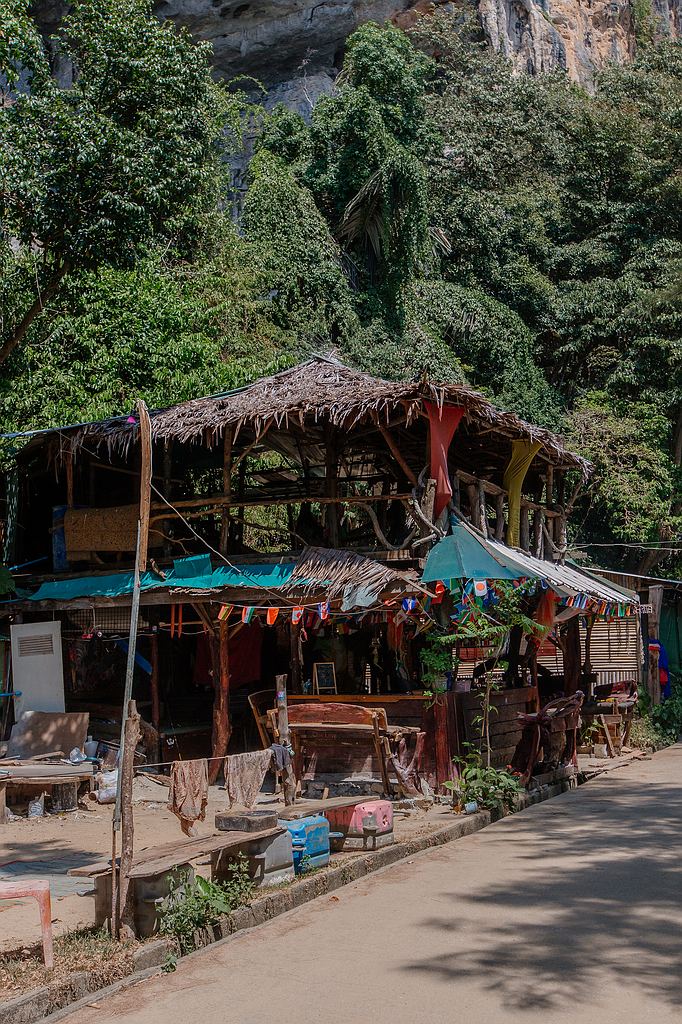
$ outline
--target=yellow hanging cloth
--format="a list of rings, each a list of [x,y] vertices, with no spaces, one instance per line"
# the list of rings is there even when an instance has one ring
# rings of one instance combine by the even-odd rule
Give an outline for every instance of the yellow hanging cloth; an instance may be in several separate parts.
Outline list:
[[[508,523],[506,543],[511,547],[518,547],[520,543],[520,515],[522,488],[528,470],[535,456],[542,446],[540,442],[533,442],[529,440],[517,440],[512,442],[512,454],[504,475],[503,484],[508,493]]]

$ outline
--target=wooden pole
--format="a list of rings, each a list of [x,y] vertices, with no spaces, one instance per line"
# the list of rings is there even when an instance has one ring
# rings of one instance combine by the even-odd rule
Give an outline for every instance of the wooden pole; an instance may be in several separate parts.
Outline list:
[[[500,542],[504,541],[505,528],[504,505],[504,493],[499,493],[496,497],[495,506],[496,510],[495,531],[495,539]]]
[[[122,780],[121,793],[121,827],[122,834],[119,885],[120,926],[118,936],[121,942],[135,938],[134,917],[134,900],[129,875],[132,867],[134,848],[134,823],[132,801],[135,750],[140,737],[140,716],[137,712],[135,700],[130,700],[128,707],[128,712],[125,724],[125,740],[120,775]]]
[[[121,829],[123,772],[127,718],[127,714],[131,701],[138,628],[140,595],[140,547],[141,525],[138,520],[136,552],[128,647],[118,764],[116,799],[112,821],[112,914],[111,919],[112,937],[117,938],[119,931],[119,908],[120,904],[117,893],[118,887],[116,883],[116,833]]]
[[[452,477],[451,481],[452,493],[452,501],[453,507],[458,513],[460,510],[461,497],[460,492],[460,482],[459,477],[456,472]]]
[[[150,640],[151,644],[151,673],[150,680],[151,702],[151,721],[156,734],[154,759],[158,761],[160,757],[160,749],[158,739],[160,724],[159,670],[158,661],[158,635],[155,631],[151,636]]]
[[[230,522],[229,503],[231,496],[233,432],[230,427],[226,427],[224,436],[223,457],[223,491],[225,499],[228,504],[223,510],[222,517],[220,544],[220,549],[221,553],[226,554],[229,546],[229,530]]]
[[[470,521],[473,526],[480,529],[480,510],[478,500],[478,489],[476,484],[471,483],[467,485],[467,491]]]
[[[301,628],[302,624],[300,620],[294,624],[293,620],[290,624],[290,645],[292,688],[293,693],[297,694],[302,693],[302,668],[301,645]]]
[[[339,544],[339,508],[337,503],[338,493],[338,448],[335,435],[330,428],[328,435],[325,453],[325,495],[330,501],[327,511],[327,523],[329,539],[329,543],[332,548],[337,548]]]
[[[214,681],[213,731],[212,744],[212,757],[219,759],[210,761],[209,770],[209,783],[214,784],[222,767],[220,759],[227,755],[231,732],[229,710],[229,688],[230,678],[229,655],[229,633],[228,622],[221,620],[218,625],[218,674]]]
[[[417,486],[417,478],[414,472],[408,464],[399,449],[394,439],[388,429],[382,425],[379,425],[379,429],[394,459],[410,483],[415,487]]]
[[[72,451],[69,451],[66,456],[66,460],[65,464],[66,470],[66,504],[69,509],[73,508],[74,504],[74,488],[73,465],[73,455]]]
[[[130,775],[126,780],[126,792],[132,793],[132,771],[134,748],[130,760],[126,760],[126,743],[127,717],[131,703],[138,629],[140,598],[140,574],[146,563],[152,471],[151,426],[145,403],[140,400],[137,404],[140,423],[141,457],[140,512],[138,523],[128,646],[117,777],[116,799],[112,821],[112,914],[111,918],[112,936],[117,937],[119,933],[120,890],[116,883],[116,833],[121,829],[124,774],[124,764]],[[132,860],[132,830],[130,836],[130,857]],[[132,821],[132,804],[129,814]]]
[[[488,538],[488,530],[486,508],[486,496],[485,491],[481,482],[479,482],[478,489],[478,517],[481,531],[484,537]]]
[[[149,528],[151,502],[152,452],[151,424],[146,404],[141,399],[136,406],[139,417],[141,452],[140,505],[140,537],[139,572],[146,572],[147,560]]]
[[[574,616],[566,622],[562,628],[562,647],[564,671],[564,688],[565,696],[573,696],[579,688],[581,672],[581,648],[578,616]]]
[[[528,507],[522,503],[520,510],[520,546],[522,550],[529,552],[530,548],[529,512]]]
[[[279,743],[287,747],[290,743],[290,733],[288,721],[287,693],[286,688],[287,675],[276,675],[276,695],[278,719]],[[291,763],[284,771],[283,785],[285,805],[290,806],[296,803],[296,780]]]

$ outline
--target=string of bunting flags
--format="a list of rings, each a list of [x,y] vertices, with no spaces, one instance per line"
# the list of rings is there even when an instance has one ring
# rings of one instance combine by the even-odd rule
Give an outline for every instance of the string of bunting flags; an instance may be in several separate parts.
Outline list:
[[[401,619],[427,611],[430,600],[421,601],[414,597],[384,601],[384,608],[361,609],[354,612],[332,612],[330,600],[319,602],[314,606],[287,606],[283,608],[274,606],[245,606],[230,604],[223,604],[218,613],[218,621],[227,622],[234,612],[238,614],[242,623],[249,624],[256,618],[261,618],[264,614],[266,625],[274,626],[279,617],[286,614],[294,625],[300,624],[311,625],[313,618],[323,624],[331,618],[344,621],[370,618],[385,622],[390,617]],[[396,607],[400,600],[400,608]]]

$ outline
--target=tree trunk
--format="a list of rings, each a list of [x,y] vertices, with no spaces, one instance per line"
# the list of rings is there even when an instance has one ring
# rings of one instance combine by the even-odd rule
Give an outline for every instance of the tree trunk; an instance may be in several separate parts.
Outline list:
[[[57,294],[63,280],[70,268],[69,262],[64,262],[54,273],[43,290],[38,295],[22,319],[12,332],[0,349],[0,365],[6,361],[16,348],[24,339],[30,327],[34,321],[44,310],[45,305]]]

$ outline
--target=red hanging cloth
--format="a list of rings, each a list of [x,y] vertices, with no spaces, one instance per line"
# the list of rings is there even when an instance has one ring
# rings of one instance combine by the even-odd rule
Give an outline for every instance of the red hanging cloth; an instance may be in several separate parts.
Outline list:
[[[451,441],[465,411],[464,407],[446,405],[440,406],[431,402],[424,402],[429,421],[430,431],[430,477],[436,480],[436,495],[434,511],[436,519],[445,507],[452,496],[452,490],[448,470],[448,452]]]

